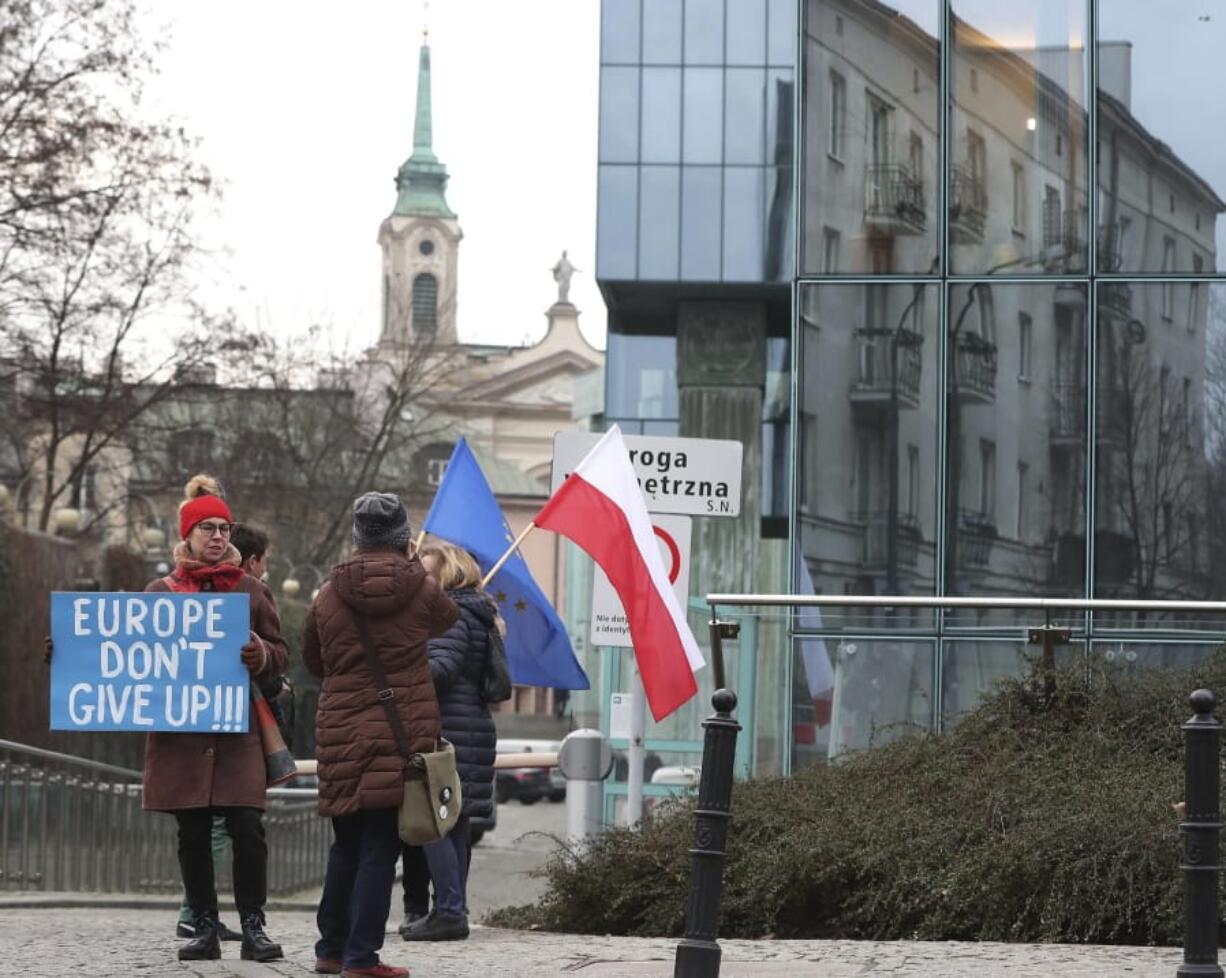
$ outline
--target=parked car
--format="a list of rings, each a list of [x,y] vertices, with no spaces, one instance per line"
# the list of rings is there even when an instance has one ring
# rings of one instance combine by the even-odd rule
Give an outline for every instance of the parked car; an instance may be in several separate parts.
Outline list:
[[[565,781],[556,768],[529,768],[495,769],[495,798],[501,804],[516,798],[525,804],[533,804],[543,798],[559,800],[565,796]],[[496,748],[498,754],[513,753],[543,753],[557,751],[561,744],[557,741],[539,740],[499,739]]]

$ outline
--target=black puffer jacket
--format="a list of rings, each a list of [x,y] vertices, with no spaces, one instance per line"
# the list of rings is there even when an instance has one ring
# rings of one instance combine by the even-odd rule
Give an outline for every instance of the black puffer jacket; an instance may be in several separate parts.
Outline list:
[[[445,634],[428,642],[429,664],[441,712],[443,736],[456,747],[458,770],[462,781],[463,815],[486,817],[492,814],[496,728],[488,707],[481,697],[482,680],[489,651],[489,632],[494,626],[496,609],[488,595],[471,588],[451,590],[448,595],[460,609],[460,618]]]

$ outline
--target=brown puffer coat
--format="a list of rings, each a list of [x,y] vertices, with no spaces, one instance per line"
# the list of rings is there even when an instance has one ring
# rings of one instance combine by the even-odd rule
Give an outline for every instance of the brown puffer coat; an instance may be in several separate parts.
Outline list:
[[[251,722],[246,734],[176,733],[152,733],[147,736],[144,763],[143,807],[148,810],[167,812],[193,808],[238,806],[264,809],[266,805],[266,767],[257,723]],[[268,588],[254,577],[244,575],[232,590],[249,594],[250,628],[263,639],[270,659],[259,675],[275,676],[284,673],[288,656],[287,647],[281,636],[278,612]],[[145,591],[162,592],[174,590],[164,577],[150,583]],[[236,549],[226,559],[236,563],[238,556]]]
[[[359,551],[348,561],[334,567],[309,611],[304,634],[303,659],[307,668],[323,680],[316,718],[316,751],[319,781],[319,813],[328,817],[351,814],[362,809],[398,808],[402,798],[404,764],[371,674],[353,615],[365,615],[412,752],[432,750],[440,733],[440,715],[428,663],[426,641],[447,631],[460,615],[457,607],[416,559],[392,550]]]

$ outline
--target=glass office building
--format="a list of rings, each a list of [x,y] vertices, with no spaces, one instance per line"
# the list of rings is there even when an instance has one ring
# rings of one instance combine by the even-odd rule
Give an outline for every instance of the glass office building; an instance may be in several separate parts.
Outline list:
[[[707,589],[869,594],[1094,596],[1132,599],[1221,598],[1226,559],[1226,284],[1219,257],[1226,178],[1219,94],[1226,77],[1226,17],[1132,0],[898,0],[605,0],[603,5],[597,273],[610,310],[606,416],[632,431],[746,438],[746,516],[737,528],[696,528],[694,594]],[[908,726],[940,730],[974,705],[990,683],[1028,667],[1017,614],[820,611],[758,621],[754,655],[739,658],[735,675],[752,696],[747,768],[784,771],[879,741]],[[1075,614],[1066,657],[1185,662],[1217,644],[1214,621]]]

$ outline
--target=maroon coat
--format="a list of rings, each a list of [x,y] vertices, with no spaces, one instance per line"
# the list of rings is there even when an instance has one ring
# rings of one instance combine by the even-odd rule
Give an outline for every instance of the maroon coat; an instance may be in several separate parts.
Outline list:
[[[348,815],[363,809],[397,808],[402,801],[404,765],[357,630],[354,613],[365,616],[412,752],[432,750],[440,733],[440,716],[427,656],[426,641],[447,631],[460,615],[457,607],[416,559],[392,550],[360,551],[349,560],[334,567],[309,610],[303,641],[304,666],[323,679],[316,717],[316,748],[319,782],[319,814],[326,816]]]
[[[251,714],[248,733],[150,733],[145,748],[143,807],[147,810],[168,811],[215,806],[237,806],[265,809],[266,771],[263,751],[256,721]],[[269,653],[269,662],[259,675],[279,675],[284,672],[288,658],[287,646],[281,636],[278,612],[268,589],[263,583],[248,575],[244,575],[231,592],[249,594],[251,627],[264,641]],[[173,590],[164,579],[157,579],[146,587],[146,592],[164,592]]]

